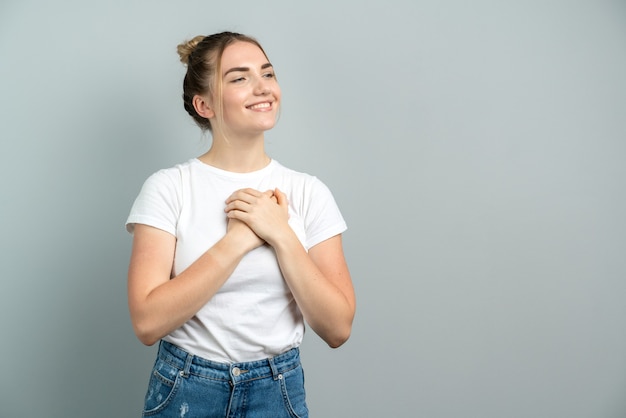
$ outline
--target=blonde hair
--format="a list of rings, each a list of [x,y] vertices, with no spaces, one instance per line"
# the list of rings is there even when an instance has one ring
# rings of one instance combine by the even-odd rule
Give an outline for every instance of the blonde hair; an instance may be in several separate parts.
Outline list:
[[[221,76],[221,59],[224,51],[228,45],[238,41],[251,43],[257,46],[267,58],[267,55],[257,40],[249,36],[232,32],[222,32],[207,36],[197,36],[178,45],[177,50],[181,62],[188,67],[183,83],[183,103],[185,109],[203,131],[212,131],[211,121],[197,113],[193,105],[194,96],[208,94],[217,99],[218,114],[223,117],[222,87],[223,83]]]

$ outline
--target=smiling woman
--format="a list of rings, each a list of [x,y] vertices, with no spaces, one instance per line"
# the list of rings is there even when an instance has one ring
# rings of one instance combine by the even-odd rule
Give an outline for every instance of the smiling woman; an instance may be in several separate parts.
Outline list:
[[[274,127],[282,95],[272,65],[258,42],[249,36],[227,32],[194,39],[178,46],[181,61],[188,66],[183,85],[184,107],[202,129],[212,131],[212,145],[206,153],[174,167],[158,171],[146,180],[127,220],[127,228],[134,236],[128,279],[128,294],[131,320],[138,338],[148,346],[161,341],[144,405],[144,416],[166,416],[184,411],[194,416],[244,416],[248,410],[265,417],[308,417],[299,352],[306,322],[331,348],[341,346],[349,337],[355,310],[355,297],[340,238],[347,226],[328,188],[313,176],[288,169],[265,154],[264,132]]]
[[[276,80],[272,66],[261,49],[255,45],[247,42],[238,42],[226,48],[222,57],[221,66],[224,70],[221,84],[218,89],[220,95],[214,99],[210,96],[196,95],[193,101],[194,107],[200,115],[210,120],[216,116],[213,134],[240,137],[244,136],[253,137],[273,127],[276,120],[278,107],[280,100],[280,88]]]

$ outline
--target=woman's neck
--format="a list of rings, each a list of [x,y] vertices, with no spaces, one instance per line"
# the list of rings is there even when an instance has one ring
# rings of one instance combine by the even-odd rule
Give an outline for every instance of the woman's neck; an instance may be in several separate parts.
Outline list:
[[[227,171],[243,173],[248,172],[257,171],[267,166],[271,160],[269,156],[265,153],[263,139],[252,141],[237,141],[235,138],[226,140],[222,138],[214,137],[212,147],[204,154],[198,158],[202,162],[217,168]]]

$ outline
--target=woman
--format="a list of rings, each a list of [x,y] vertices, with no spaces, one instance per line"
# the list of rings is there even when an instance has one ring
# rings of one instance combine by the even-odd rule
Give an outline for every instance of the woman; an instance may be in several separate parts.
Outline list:
[[[144,416],[229,417],[308,417],[298,348],[304,334],[304,320],[330,347],[339,347],[348,339],[355,311],[355,296],[342,248],[341,234],[347,227],[329,190],[317,178],[285,168],[264,152],[264,132],[274,126],[282,95],[271,64],[257,40],[240,34],[225,32],[205,37],[200,36],[177,47],[187,71],[183,85],[184,107],[202,129],[212,132],[212,145],[206,154],[149,176],[133,206],[126,225],[134,237],[128,279],[130,317],[138,338],[147,346],[161,341],[145,400]]]

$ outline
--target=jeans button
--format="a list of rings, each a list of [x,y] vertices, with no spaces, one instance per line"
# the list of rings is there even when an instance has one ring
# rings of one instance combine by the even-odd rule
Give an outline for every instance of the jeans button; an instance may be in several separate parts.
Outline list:
[[[237,367],[234,367],[232,370],[232,372],[233,376],[237,377],[238,376],[241,374],[241,370]]]

